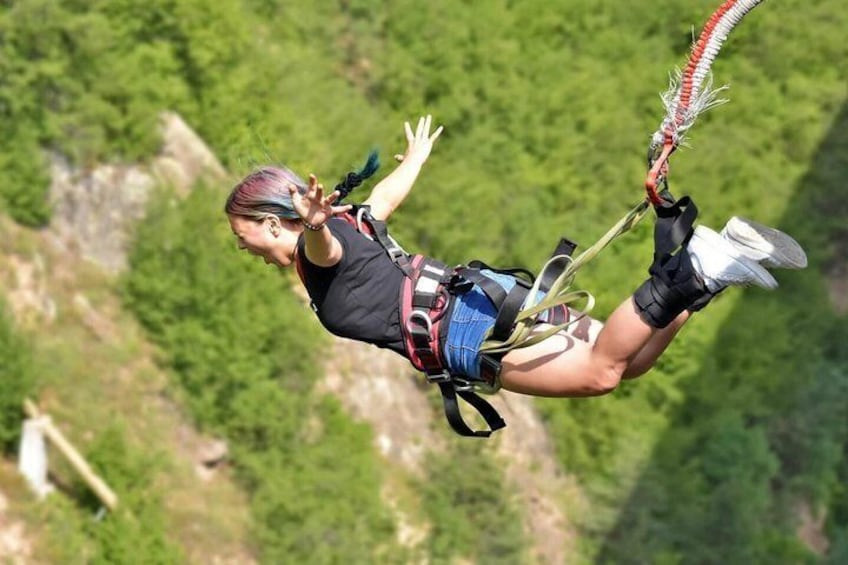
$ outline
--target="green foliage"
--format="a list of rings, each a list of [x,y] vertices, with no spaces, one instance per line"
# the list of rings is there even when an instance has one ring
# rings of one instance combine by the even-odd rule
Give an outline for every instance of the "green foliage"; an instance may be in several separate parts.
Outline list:
[[[16,449],[20,433],[24,398],[32,394],[35,383],[34,367],[29,344],[16,330],[7,310],[6,303],[0,299],[0,381],[2,385],[0,389],[0,446],[5,454]]]
[[[285,279],[274,275],[267,266],[238,255],[234,239],[222,214],[220,194],[208,188],[198,188],[181,204],[163,195],[150,210],[149,219],[138,230],[137,243],[130,257],[132,271],[126,282],[126,301],[168,355],[168,363],[174,367],[195,416],[204,424],[232,421],[232,406],[242,392],[268,380],[279,380],[281,385],[292,392],[307,390],[315,375],[313,356],[307,354],[317,337],[316,327],[309,320],[309,311],[289,290]]]
[[[158,456],[155,451],[141,452],[127,445],[121,425],[116,425],[104,430],[89,448],[87,458],[94,468],[100,471],[104,479],[119,496],[120,506],[116,514],[109,514],[101,521],[88,521],[86,529],[95,548],[87,562],[100,564],[123,563],[148,563],[167,564],[184,562],[184,558],[174,541],[168,539],[163,502],[163,495],[153,482]],[[91,508],[97,508],[97,502],[90,493]]]
[[[152,154],[158,146],[157,119],[159,112],[186,100],[187,91],[182,80],[179,60],[173,45],[164,39],[169,29],[157,25],[156,16],[169,12],[171,2],[149,3],[148,10],[140,11],[134,2],[54,2],[47,0],[32,0],[4,4],[0,9],[0,46],[4,54],[0,61],[0,105],[4,180],[2,194],[6,209],[18,220],[33,225],[43,224],[50,218],[45,199],[48,181],[42,151],[47,148],[60,151],[82,166],[107,158],[138,158]]]
[[[115,422],[99,432],[92,442],[85,446],[84,455],[91,466],[117,494],[119,503],[115,512],[101,512],[102,504],[86,484],[76,475],[67,476],[61,469],[59,479],[65,486],[65,496],[52,495],[39,509],[40,520],[49,526],[50,538],[42,543],[49,562],[110,564],[114,563],[171,565],[185,562],[185,557],[168,530],[163,490],[154,481],[162,455],[154,449],[141,450],[138,446],[130,446],[126,438],[125,425],[120,415],[116,415]]]
[[[334,399],[322,398],[311,412],[302,416],[311,418],[301,435],[273,453],[255,453],[251,458],[251,482],[259,485],[254,494],[254,511],[258,525],[257,537],[261,544],[264,560],[269,563],[300,561],[321,564],[336,563],[400,562],[400,555],[393,543],[394,523],[380,500],[381,476],[378,462],[366,448],[371,442],[371,432],[365,425],[352,423]]]
[[[445,453],[431,455],[426,463],[427,477],[420,487],[423,508],[430,523],[429,554],[434,563],[451,563],[460,558],[482,563],[521,563],[526,557],[526,541],[523,535],[521,517],[505,483],[502,470],[497,462],[476,443],[454,439]]]
[[[29,130],[22,133],[10,132],[10,127],[4,119],[0,140],[0,171],[2,171],[2,181],[0,185],[0,208],[7,210],[15,220],[25,225],[36,226],[44,225],[49,219],[50,211],[47,202],[48,179],[46,159],[39,158],[40,149],[35,132],[26,123],[14,125],[15,130]]]

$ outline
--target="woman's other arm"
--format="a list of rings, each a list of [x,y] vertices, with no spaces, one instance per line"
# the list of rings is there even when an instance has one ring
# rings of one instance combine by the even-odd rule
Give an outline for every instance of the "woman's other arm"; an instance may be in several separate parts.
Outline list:
[[[434,143],[443,131],[443,126],[439,126],[431,135],[430,131],[432,118],[428,115],[420,118],[415,133],[408,122],[403,123],[408,145],[406,152],[402,155],[397,155],[396,159],[401,161],[396,169],[376,185],[369,196],[363,204],[370,206],[371,212],[375,219],[386,221],[407,196],[420,172],[421,168],[429,156]]]

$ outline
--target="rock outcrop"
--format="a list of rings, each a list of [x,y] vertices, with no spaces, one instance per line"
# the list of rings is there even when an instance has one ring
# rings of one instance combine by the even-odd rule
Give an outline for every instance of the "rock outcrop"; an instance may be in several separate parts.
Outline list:
[[[148,166],[131,164],[104,164],[90,170],[74,167],[63,156],[54,153],[49,155],[51,170],[50,200],[53,208],[50,230],[61,245],[113,273],[122,270],[126,263],[126,251],[133,227],[143,217],[151,190],[160,183],[170,185],[184,195],[196,181],[204,178],[220,181],[226,177],[225,171],[212,152],[194,131],[176,114],[164,113],[161,118],[162,148]]]

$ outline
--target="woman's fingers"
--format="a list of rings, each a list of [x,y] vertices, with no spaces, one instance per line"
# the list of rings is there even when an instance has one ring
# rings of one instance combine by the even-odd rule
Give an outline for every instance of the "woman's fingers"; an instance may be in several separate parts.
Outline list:
[[[332,215],[335,215],[342,214],[352,209],[352,205],[348,204],[348,205],[335,206],[331,208]]]
[[[440,136],[444,128],[440,125],[431,135],[430,130],[432,126],[432,115],[429,114],[419,117],[414,133],[409,122],[404,122],[404,127],[407,143],[411,146],[420,143],[428,142],[432,143]],[[395,155],[394,157],[398,162],[403,161],[403,155]]]
[[[429,139],[431,143],[435,141],[440,135],[444,129],[444,126],[439,126],[436,130],[430,137]]]
[[[319,186],[316,174],[310,173],[308,183],[308,187],[307,191],[306,196],[310,198],[314,197],[315,192]]]
[[[327,197],[326,202],[327,204],[331,204],[335,202],[340,196],[340,191],[336,190],[338,191],[335,191]]]

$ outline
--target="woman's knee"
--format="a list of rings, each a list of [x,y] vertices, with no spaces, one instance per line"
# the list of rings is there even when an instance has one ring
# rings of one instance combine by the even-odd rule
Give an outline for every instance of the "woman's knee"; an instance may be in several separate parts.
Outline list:
[[[623,370],[615,366],[603,366],[595,371],[593,377],[590,381],[591,391],[593,396],[599,396],[607,394],[611,392],[617,388],[623,376]]]

